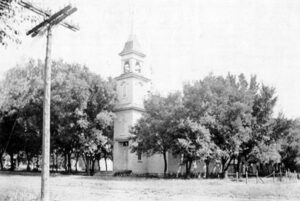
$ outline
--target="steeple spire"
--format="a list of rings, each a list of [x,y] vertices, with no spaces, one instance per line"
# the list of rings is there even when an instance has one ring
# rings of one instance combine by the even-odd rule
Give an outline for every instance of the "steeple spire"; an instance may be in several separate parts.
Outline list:
[[[132,40],[134,36],[134,11],[133,4],[132,2],[131,14],[130,18],[131,16],[130,29],[130,33],[128,39],[128,41]]]
[[[143,57],[147,56],[141,51],[141,48],[136,36],[134,32],[134,9],[133,0],[131,2],[131,3],[130,26],[130,31],[128,39],[121,53],[118,54],[121,56],[123,56],[127,54],[133,53],[138,55],[142,57]]]

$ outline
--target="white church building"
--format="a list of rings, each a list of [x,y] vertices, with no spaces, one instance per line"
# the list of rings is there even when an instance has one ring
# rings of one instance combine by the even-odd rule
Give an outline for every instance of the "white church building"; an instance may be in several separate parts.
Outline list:
[[[114,122],[114,134],[113,157],[113,171],[116,172],[126,170],[130,170],[134,173],[140,174],[147,173],[162,174],[164,169],[163,155],[157,154],[150,157],[141,154],[131,153],[129,136],[130,136],[129,130],[141,117],[144,111],[144,107],[143,103],[150,90],[150,79],[146,75],[146,70],[144,64],[144,60],[146,56],[142,51],[135,35],[131,34],[130,35],[123,49],[119,54],[121,58],[121,75],[115,78],[117,83],[117,97],[118,101],[114,111],[116,115],[116,118]],[[172,161],[168,161],[169,170],[171,170],[174,165],[178,168],[178,164],[177,160],[172,166]]]
[[[146,56],[142,51],[139,43],[135,35],[131,34],[125,44],[123,49],[119,55],[121,58],[121,75],[115,78],[117,85],[117,103],[114,110],[116,117],[114,122],[113,153],[113,171],[117,172],[129,170],[136,174],[143,174],[147,173],[152,174],[163,174],[164,168],[164,162],[162,154],[156,154],[152,156],[148,157],[142,154],[132,153],[130,147],[131,143],[129,139],[130,135],[129,131],[135,124],[145,111],[143,103],[145,99],[150,91],[151,80],[146,75],[146,70],[144,64],[144,60]],[[175,157],[169,152],[167,155],[167,173],[185,173],[185,165],[181,164],[181,156]],[[193,166],[195,171],[200,173],[204,171],[203,162],[199,162]]]

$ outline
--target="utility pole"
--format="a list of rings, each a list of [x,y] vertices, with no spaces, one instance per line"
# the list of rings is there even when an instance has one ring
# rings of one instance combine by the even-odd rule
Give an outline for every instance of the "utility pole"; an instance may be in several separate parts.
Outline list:
[[[46,12],[41,9],[34,6],[29,3],[20,0],[19,4],[24,7],[40,15],[44,16],[45,20],[30,30],[26,34],[34,37],[39,34],[44,32],[46,29],[47,33],[46,56],[45,60],[44,75],[44,90],[43,113],[43,133],[42,156],[42,165],[41,188],[41,201],[49,201],[50,199],[49,185],[50,163],[50,113],[51,91],[51,60],[52,38],[52,27],[56,25],[61,23],[65,27],[74,31],[78,30],[78,28],[74,26],[67,23],[61,22],[66,18],[78,10],[70,5],[69,5],[64,8],[56,13],[52,15]]]

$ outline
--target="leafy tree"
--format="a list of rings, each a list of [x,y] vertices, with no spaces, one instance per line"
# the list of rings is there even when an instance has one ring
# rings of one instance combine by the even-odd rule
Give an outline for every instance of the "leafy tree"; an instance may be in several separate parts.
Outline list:
[[[281,146],[282,144],[282,149],[280,153],[282,158],[282,162],[284,163],[285,167],[291,170],[292,171],[296,170],[298,171],[299,170],[300,160],[300,120],[298,119],[297,119],[293,121],[288,134],[283,138],[281,138],[282,141]]]
[[[2,114],[2,122],[1,126],[2,132],[1,131],[2,138],[5,141],[3,146],[5,151],[11,156],[11,160],[13,160],[14,154],[18,154],[20,151],[24,151],[24,146],[29,147],[27,142],[34,139],[27,138],[26,140],[25,134],[27,131],[32,130],[31,124],[25,120],[30,118],[28,111],[33,110],[29,113],[33,114],[34,112],[33,108],[29,106],[32,102],[32,97],[34,97],[39,88],[38,86],[39,74],[40,70],[32,67],[33,61],[29,61],[26,68],[18,68],[18,67],[10,69],[6,74],[4,79],[1,84],[1,92],[2,94],[0,103],[1,103],[0,107]],[[12,167],[10,168],[14,170],[13,161],[11,161]],[[35,144],[29,148],[32,149],[34,146],[38,144]],[[39,116],[38,119],[42,119]]]
[[[29,14],[28,12],[24,12],[24,8],[18,4],[16,0],[0,0],[0,45],[5,46],[7,46],[10,42],[18,44],[22,43],[21,42],[21,36],[24,32],[22,28],[25,22],[26,23],[31,23],[36,21],[37,17],[34,16]]]
[[[99,76],[92,73],[85,67],[75,64],[67,64],[60,60],[52,63],[52,83],[51,112],[51,150],[53,157],[62,154],[65,158],[66,170],[71,171],[71,160],[74,154],[77,162],[79,156],[82,152],[82,124],[79,123],[85,116],[88,126],[84,133],[89,133],[93,137],[96,129],[101,130],[101,135],[105,136],[109,142],[112,136],[112,120],[113,116],[111,112],[113,105],[115,95],[113,82],[104,80]],[[27,159],[28,170],[33,157],[39,157],[41,145],[42,121],[43,85],[42,76],[43,62],[30,60],[24,67],[17,67],[8,71],[1,85],[0,89],[3,95],[0,100],[1,105],[2,123],[1,129],[6,131],[1,132],[1,151],[3,152],[3,146],[8,140],[5,136],[12,132],[18,132],[11,135],[22,139],[18,141],[16,149],[11,153],[23,152]],[[110,143],[105,143],[105,149],[98,146],[96,151],[102,154],[105,158],[109,158],[111,153]],[[7,114],[15,114],[12,120],[7,118]],[[12,129],[15,121],[18,129]],[[9,145],[13,145],[11,139]],[[35,145],[29,146],[29,142]],[[101,152],[105,150],[105,155]]]
[[[184,89],[184,104],[188,112],[187,113],[193,121],[201,123],[210,131],[212,140],[219,149],[219,154],[217,155],[221,157],[223,171],[227,170],[232,160],[238,157],[240,151],[241,145],[250,139],[252,115],[251,117],[253,99],[256,90],[253,77],[250,84],[247,82],[243,74],[238,77],[229,74],[226,78],[220,76],[216,77],[211,74],[203,79],[204,80],[185,84]]]
[[[164,98],[160,94],[151,95],[145,102],[145,112],[142,117],[132,129],[133,138],[134,142],[132,146],[132,152],[141,152],[146,154],[149,156],[156,154],[162,154],[164,159],[164,175],[167,171],[167,152],[171,150],[175,142],[174,139],[174,132],[179,121],[182,108],[182,97],[180,93],[173,93]]]
[[[186,165],[186,176],[189,177],[190,175],[190,170],[193,162],[200,159],[207,160],[217,151],[214,144],[211,140],[209,131],[200,124],[192,121],[188,118],[184,120],[181,120],[179,124],[176,129],[176,142],[174,147],[173,145],[173,152],[178,155],[183,155],[184,162]]]
[[[287,124],[284,126],[283,124],[280,126],[281,123],[283,123],[282,119],[280,116],[275,120],[272,116],[274,107],[278,98],[275,95],[275,88],[269,87],[262,84],[255,96],[252,108],[252,124],[251,126],[252,130],[251,134],[251,138],[248,142],[243,144],[243,149],[241,153],[245,158],[247,160],[253,160],[255,157],[257,161],[263,164],[272,163],[277,163],[281,161],[280,153],[279,153],[281,149],[279,135],[282,135],[283,130],[289,129]]]
[[[1,123],[0,121],[1,142],[1,163],[2,161],[2,157],[4,153],[8,153],[10,157],[10,170],[14,170],[15,168],[15,164],[14,157],[21,149],[22,142],[22,138],[20,137],[21,131],[21,127],[19,123],[18,112],[17,110],[10,110],[9,112],[5,112],[2,116]]]

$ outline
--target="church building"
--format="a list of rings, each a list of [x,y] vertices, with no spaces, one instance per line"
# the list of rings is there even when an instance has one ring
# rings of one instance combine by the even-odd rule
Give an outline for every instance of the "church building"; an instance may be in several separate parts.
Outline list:
[[[146,71],[144,61],[146,54],[141,49],[139,42],[134,34],[130,34],[129,38],[125,44],[123,49],[119,55],[121,58],[121,75],[115,78],[117,85],[117,103],[114,109],[116,116],[114,123],[113,166],[113,172],[127,171],[128,170],[135,174],[163,174],[164,170],[164,162],[162,154],[156,154],[149,157],[143,154],[132,153],[130,147],[130,133],[129,131],[135,124],[145,111],[143,103],[145,99],[150,91],[150,80],[146,75]],[[181,156],[174,157],[171,153],[167,153],[167,173],[183,173],[185,170],[185,166],[179,162],[181,162]],[[195,169],[199,170],[202,165]]]
[[[151,157],[147,157],[141,154],[131,153],[129,136],[130,136],[129,130],[138,120],[142,115],[144,111],[144,107],[143,103],[145,99],[150,91],[150,79],[146,75],[146,70],[144,64],[144,60],[146,56],[141,49],[139,42],[134,34],[131,33],[123,49],[119,54],[121,58],[121,75],[115,78],[117,85],[117,103],[114,111],[116,115],[116,118],[114,122],[114,129],[113,168],[114,172],[126,170],[130,170],[134,173],[140,174],[147,173],[163,173],[164,166],[163,166],[163,156],[158,154]]]

